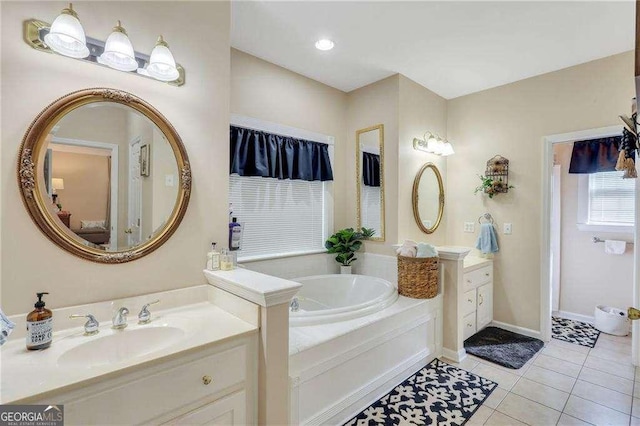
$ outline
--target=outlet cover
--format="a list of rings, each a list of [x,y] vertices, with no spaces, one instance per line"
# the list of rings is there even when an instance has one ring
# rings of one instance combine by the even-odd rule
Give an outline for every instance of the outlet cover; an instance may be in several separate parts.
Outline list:
[[[467,233],[474,233],[475,231],[475,222],[465,222],[464,225],[464,232]]]
[[[512,224],[510,223],[504,223],[503,226],[503,232],[505,235],[509,235],[512,234]]]

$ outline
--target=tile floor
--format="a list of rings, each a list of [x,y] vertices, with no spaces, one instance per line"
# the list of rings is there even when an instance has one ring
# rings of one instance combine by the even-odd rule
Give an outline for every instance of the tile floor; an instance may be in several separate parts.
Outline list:
[[[545,425],[611,425],[640,426],[640,368],[636,371],[631,361],[631,338],[606,335],[602,332],[594,349],[553,339],[519,370],[508,369],[470,355],[462,363],[447,362],[497,382],[499,386],[465,425]]]

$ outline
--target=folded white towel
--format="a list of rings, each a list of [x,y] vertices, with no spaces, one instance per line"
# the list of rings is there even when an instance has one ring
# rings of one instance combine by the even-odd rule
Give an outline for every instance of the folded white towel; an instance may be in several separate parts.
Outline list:
[[[397,254],[401,256],[408,257],[416,257],[417,251],[415,247],[407,247],[401,246],[401,247],[397,249]]]
[[[625,253],[626,249],[626,241],[610,240],[605,240],[604,244],[605,248],[605,253],[608,254],[620,255]]]

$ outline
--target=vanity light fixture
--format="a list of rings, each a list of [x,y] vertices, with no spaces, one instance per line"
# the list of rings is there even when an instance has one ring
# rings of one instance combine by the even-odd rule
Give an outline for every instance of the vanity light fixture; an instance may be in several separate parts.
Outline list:
[[[35,49],[43,52],[59,54],[125,72],[133,73],[176,86],[182,86],[185,82],[185,70],[181,65],[176,63],[172,53],[161,35],[150,55],[134,51],[132,44],[125,30],[119,21],[106,41],[86,37],[84,30],[71,3],[51,24],[37,19],[30,19],[24,22],[23,30],[25,42]]]
[[[319,50],[323,51],[327,51],[333,49],[335,45],[334,42],[328,39],[320,39],[315,43],[315,47]]]
[[[133,47],[125,29],[121,26],[121,22],[118,20],[116,25],[106,41],[104,51],[97,59],[98,62],[121,71],[134,71],[138,69],[138,63],[135,58],[135,53]]]
[[[175,60],[167,44],[161,35],[160,35],[154,48],[151,53],[149,63],[146,68],[142,68],[138,69],[138,73],[143,74],[147,74],[158,80],[167,82],[176,80],[179,76],[179,72],[176,66]]]
[[[49,32],[44,38],[46,45],[56,52],[62,55],[74,58],[86,58],[90,53],[86,43],[85,32],[71,3],[68,7],[62,10],[60,15],[53,21]]]
[[[441,156],[448,156],[454,154],[454,151],[451,143],[446,140],[439,137],[429,132],[426,132],[423,139],[415,138],[413,139],[413,143],[414,149]]]

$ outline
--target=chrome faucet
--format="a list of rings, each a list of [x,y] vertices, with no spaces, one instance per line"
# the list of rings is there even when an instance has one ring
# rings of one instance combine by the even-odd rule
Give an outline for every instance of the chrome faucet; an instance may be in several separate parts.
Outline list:
[[[129,310],[125,307],[123,307],[119,309],[113,317],[112,322],[112,328],[115,329],[123,329],[128,326],[127,325],[127,315],[129,314]]]
[[[293,298],[290,304],[290,311],[293,312],[298,312],[300,307],[299,306],[299,302],[297,297],[293,297]]]
[[[72,319],[79,318],[88,318],[84,325],[85,335],[89,336],[90,335],[96,335],[99,331],[99,323],[93,315],[89,314],[84,315],[78,314],[74,314],[68,317]]]
[[[160,302],[160,300],[159,299],[152,302],[145,304],[142,308],[138,315],[138,323],[141,324],[145,324],[151,321],[151,314],[149,310],[148,309],[149,306]]]

